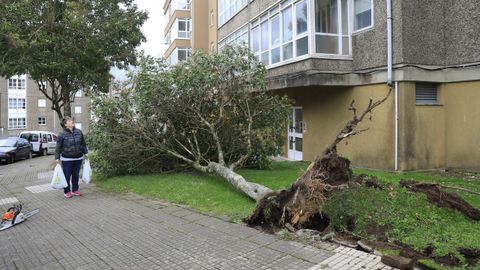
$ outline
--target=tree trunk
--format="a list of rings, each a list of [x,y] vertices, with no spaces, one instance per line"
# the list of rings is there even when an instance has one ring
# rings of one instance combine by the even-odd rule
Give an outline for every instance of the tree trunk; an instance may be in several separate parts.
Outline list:
[[[62,79],[64,80],[59,80],[59,82],[61,89],[61,94],[63,102],[63,117],[70,117],[72,116],[71,111],[71,97],[70,97],[72,89],[71,85],[68,82],[66,78]]]
[[[71,103],[69,99],[69,98],[65,99],[64,98],[63,113],[63,117],[69,116],[70,117],[72,116],[71,111]]]
[[[272,192],[272,190],[264,186],[259,184],[246,181],[243,177],[227,167],[215,162],[210,162],[208,165],[208,171],[212,172],[219,175],[225,179],[237,189],[256,201],[258,201],[268,193]]]
[[[56,113],[60,123],[63,118],[63,116],[61,108],[58,108],[54,106],[52,106],[52,108]]]

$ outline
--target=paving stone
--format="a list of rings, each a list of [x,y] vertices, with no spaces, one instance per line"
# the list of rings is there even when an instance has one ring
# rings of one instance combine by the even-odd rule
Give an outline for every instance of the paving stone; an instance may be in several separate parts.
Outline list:
[[[379,260],[374,260],[360,252],[324,242],[317,248],[296,242],[280,240],[273,235],[266,234],[242,224],[235,224],[166,202],[143,198],[133,194],[124,194],[120,195],[104,192],[96,187],[94,182],[88,185],[80,183],[80,189],[85,196],[64,199],[62,191],[49,188],[51,172],[48,168],[53,159],[52,155],[0,166],[0,207],[5,208],[13,197],[23,205],[25,211],[40,207],[40,213],[0,234],[0,269],[180,269],[223,269],[247,270],[256,269],[338,269],[346,264],[354,268],[367,264],[381,267],[385,266]]]

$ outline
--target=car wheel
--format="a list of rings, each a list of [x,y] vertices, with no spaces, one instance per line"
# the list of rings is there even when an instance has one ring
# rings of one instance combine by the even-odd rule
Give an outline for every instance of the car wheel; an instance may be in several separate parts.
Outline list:
[[[10,158],[10,162],[11,164],[15,162],[15,155],[12,155]]]
[[[42,148],[40,152],[40,156],[45,156],[46,154],[46,149]]]
[[[27,157],[27,159],[31,159],[32,157],[32,153],[30,150]]]

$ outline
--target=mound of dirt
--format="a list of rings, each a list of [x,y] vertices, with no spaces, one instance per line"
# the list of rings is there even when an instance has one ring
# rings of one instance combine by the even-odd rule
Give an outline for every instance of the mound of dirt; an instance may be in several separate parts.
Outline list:
[[[375,236],[377,241],[383,242],[387,242],[388,240],[386,233],[390,228],[387,226],[382,226],[375,223],[371,223],[366,226],[366,232],[367,234]]]
[[[477,265],[478,261],[480,257],[480,250],[478,249],[474,249],[462,248],[458,250],[460,251],[459,252],[465,257],[468,264],[468,265],[473,266]]]
[[[450,208],[461,212],[470,218],[474,220],[480,220],[480,210],[475,208],[458,195],[442,191],[437,184],[424,183],[420,183],[412,180],[400,180],[400,186],[405,187],[409,190],[413,192],[418,192],[426,194],[429,201],[440,207]]]
[[[367,187],[368,188],[374,188],[378,189],[383,190],[383,187],[379,184],[378,180],[375,176],[371,176],[366,174],[355,175],[355,182],[361,185],[363,185]]]

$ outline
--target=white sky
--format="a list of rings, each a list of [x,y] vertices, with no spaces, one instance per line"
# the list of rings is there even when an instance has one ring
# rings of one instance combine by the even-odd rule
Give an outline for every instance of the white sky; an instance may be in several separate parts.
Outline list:
[[[146,53],[156,57],[161,57],[165,49],[165,46],[163,42],[164,37],[163,34],[165,26],[164,19],[163,8],[164,0],[134,0],[140,10],[146,10],[149,14],[149,19],[146,21],[141,29],[147,39],[147,42],[143,43],[140,48],[141,49],[145,50]]]
[[[144,50],[146,54],[156,57],[161,57],[165,49],[163,32],[165,28],[165,20],[163,12],[163,8],[164,0],[135,0],[134,2],[140,10],[144,10],[148,12],[148,18],[145,22],[141,29],[147,40],[147,41],[141,44],[138,50]],[[111,70],[111,74],[118,80],[125,80],[125,72],[121,70],[115,68]]]

